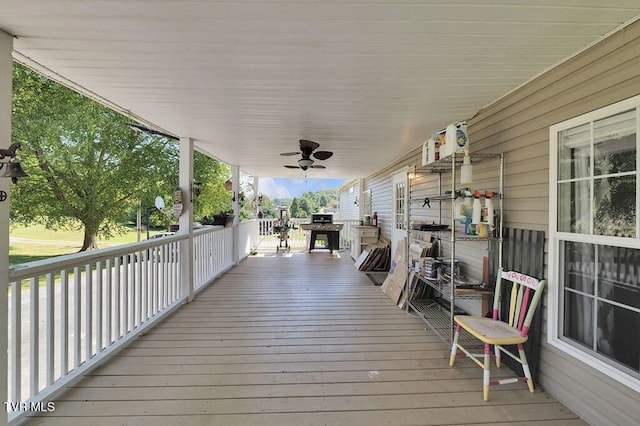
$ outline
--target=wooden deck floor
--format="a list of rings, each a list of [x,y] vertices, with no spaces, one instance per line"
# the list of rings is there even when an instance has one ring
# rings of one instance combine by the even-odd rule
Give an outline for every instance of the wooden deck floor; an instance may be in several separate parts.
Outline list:
[[[529,393],[524,384],[492,389],[490,402],[483,402],[481,388],[482,370],[467,360],[459,361],[453,369],[448,366],[448,348],[426,328],[424,323],[400,310],[362,273],[356,271],[346,251],[332,255],[325,251],[248,258],[197,296],[194,302],[185,306],[55,401],[55,411],[33,419],[32,424],[57,425],[158,425],[341,425],[524,424],[583,424],[572,412],[543,392]]]

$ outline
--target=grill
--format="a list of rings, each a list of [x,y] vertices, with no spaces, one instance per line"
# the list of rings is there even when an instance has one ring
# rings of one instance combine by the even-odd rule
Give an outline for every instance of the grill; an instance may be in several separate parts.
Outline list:
[[[314,224],[332,224],[333,222],[333,214],[312,214],[311,217],[311,223]]]
[[[318,214],[311,214],[311,223],[300,224],[301,229],[311,232],[309,242],[309,251],[314,250],[318,236],[325,236],[327,243],[327,248],[332,252],[339,249],[339,244],[340,240],[339,233],[343,228],[343,224],[333,224],[333,214]]]

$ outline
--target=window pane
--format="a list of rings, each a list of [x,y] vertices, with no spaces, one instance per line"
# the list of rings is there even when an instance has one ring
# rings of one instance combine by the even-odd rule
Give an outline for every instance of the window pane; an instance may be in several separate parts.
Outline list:
[[[636,171],[636,122],[635,109],[624,113],[594,122],[594,174],[598,175],[632,171]]]
[[[558,183],[558,224],[557,222],[558,231],[563,232],[581,233],[585,234],[590,233],[590,206],[591,200],[589,190],[589,181],[579,181],[575,182]]]
[[[562,242],[564,255],[562,267],[563,287],[574,289],[592,295],[594,294],[595,282],[595,246],[591,244],[571,242],[566,241]]]
[[[594,198],[595,206],[594,233],[598,235],[619,236],[630,237],[635,238],[636,230],[636,180],[635,176],[624,176],[622,177],[599,178],[594,180]]]
[[[575,128],[564,130],[558,134],[558,175],[560,180],[587,177],[590,175],[590,146],[591,142],[590,125],[586,124]]]
[[[569,291],[565,291],[564,304],[564,325],[563,336],[571,339],[591,349],[593,348],[593,298],[580,295]]]
[[[599,245],[598,250],[598,293],[599,297],[637,308],[640,308],[640,249],[607,246]]]
[[[597,351],[598,352],[626,366],[637,372],[639,371],[640,355],[640,314],[621,307],[616,306],[603,302],[598,302],[598,328]]]

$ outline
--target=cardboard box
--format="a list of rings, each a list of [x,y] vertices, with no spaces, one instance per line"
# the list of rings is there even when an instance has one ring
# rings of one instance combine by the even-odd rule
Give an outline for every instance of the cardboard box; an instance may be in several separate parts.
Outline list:
[[[403,291],[407,277],[407,268],[403,255],[396,255],[392,261],[390,271],[381,287],[383,292],[392,300],[394,304],[397,304]]]

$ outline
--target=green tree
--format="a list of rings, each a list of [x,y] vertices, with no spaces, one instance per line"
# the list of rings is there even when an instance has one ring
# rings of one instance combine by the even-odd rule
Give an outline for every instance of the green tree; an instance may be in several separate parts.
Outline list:
[[[298,198],[293,198],[290,209],[292,218],[296,218],[305,217],[300,215],[302,214],[299,203]]]
[[[15,64],[13,70],[13,140],[22,143],[20,158],[29,178],[22,179],[15,185],[11,208],[11,220],[20,223],[42,223],[49,228],[66,227],[84,227],[84,238],[81,251],[96,248],[97,235],[109,235],[116,232],[132,206],[141,203],[154,204],[143,199],[175,186],[177,171],[177,147],[163,138],[141,134],[130,129],[126,124],[127,118],[63,86],[48,79],[21,65]]]
[[[224,182],[230,178],[230,169],[227,165],[196,151],[194,155],[194,181],[200,184],[200,192],[199,196],[195,198],[194,207],[194,217],[199,219],[219,213],[231,210],[232,206],[232,196],[228,191],[224,189]]]
[[[309,217],[311,212],[315,211],[315,210],[311,204],[310,199],[306,197],[302,197],[298,200],[299,208],[299,212],[300,216],[294,216],[300,218],[305,218]]]
[[[262,201],[260,206],[260,210],[262,213],[264,218],[272,218],[276,217],[275,208],[275,204],[267,195],[263,195],[262,197]]]

